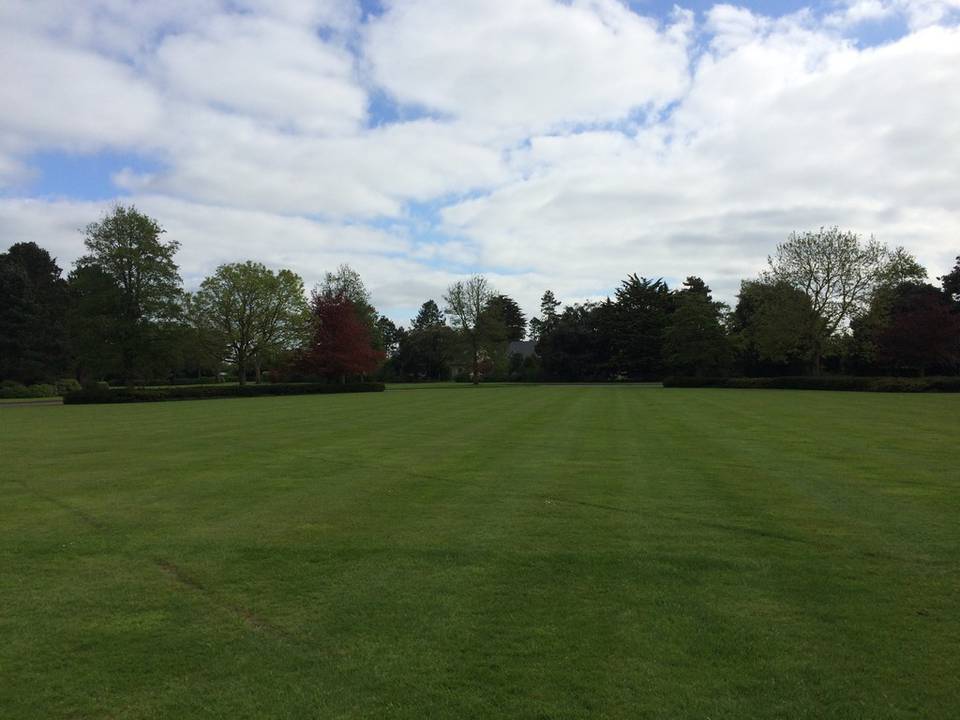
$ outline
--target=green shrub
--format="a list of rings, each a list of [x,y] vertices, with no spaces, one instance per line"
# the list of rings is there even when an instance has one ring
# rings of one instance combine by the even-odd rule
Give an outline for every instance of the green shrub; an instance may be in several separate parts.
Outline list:
[[[59,395],[63,395],[69,392],[80,390],[82,386],[79,381],[73,378],[66,378],[64,379],[57,380],[56,384],[57,394]]]
[[[887,392],[960,392],[960,377],[903,378],[887,377],[825,376],[796,376],[794,377],[748,378],[709,378],[673,377],[665,379],[663,383],[664,387],[752,389],[782,389]]]
[[[385,388],[384,383],[362,383],[339,384],[327,383],[288,383],[284,384],[196,386],[173,386],[158,388],[113,389],[105,388],[89,388],[69,393],[64,398],[64,404],[120,403],[223,398],[310,394],[352,393],[363,392],[382,392]]]
[[[48,384],[36,384],[27,386],[11,381],[5,381],[0,387],[0,398],[5,399],[25,399],[36,398],[55,397],[59,395],[56,386]]]

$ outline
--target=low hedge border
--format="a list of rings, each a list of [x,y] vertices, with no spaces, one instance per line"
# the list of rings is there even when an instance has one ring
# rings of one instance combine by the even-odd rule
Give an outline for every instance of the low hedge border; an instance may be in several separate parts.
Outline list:
[[[741,389],[781,389],[880,392],[918,393],[931,392],[960,392],[960,377],[940,377],[918,378],[835,376],[800,376],[794,377],[748,378],[712,378],[672,377],[664,379],[663,386],[669,388],[718,388]]]
[[[100,388],[90,388],[68,393],[63,397],[64,404],[128,403],[185,400],[288,395],[381,392],[386,389],[383,383],[366,382],[362,383],[336,384],[332,383],[285,383],[256,385],[186,386],[176,386],[156,388],[108,389]]]

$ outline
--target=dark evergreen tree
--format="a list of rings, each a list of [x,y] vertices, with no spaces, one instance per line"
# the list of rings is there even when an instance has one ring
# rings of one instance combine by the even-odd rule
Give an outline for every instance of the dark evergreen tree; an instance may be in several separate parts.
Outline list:
[[[439,380],[449,378],[451,361],[456,343],[454,331],[445,322],[444,317],[435,301],[427,300],[421,307],[416,317],[411,322],[410,330],[401,337],[394,366],[399,377],[414,380]]]
[[[944,293],[955,303],[960,303],[960,255],[956,259],[956,263],[952,271],[945,275],[940,277]]]
[[[554,293],[550,290],[546,290],[542,296],[540,308],[541,317],[535,317],[530,320],[529,325],[529,334],[531,338],[536,341],[540,340],[541,336],[552,331],[556,325],[559,317],[557,310],[561,304],[555,297]]]
[[[659,379],[664,371],[663,355],[664,334],[675,304],[673,296],[663,279],[651,280],[632,274],[626,279],[616,291],[616,308],[612,338],[614,350],[612,361],[614,372],[633,379]]]
[[[66,315],[68,307],[68,295],[66,282],[61,276],[61,270],[49,253],[32,242],[15,244],[5,253],[0,254],[0,379],[10,379],[26,383],[52,381],[66,374],[69,368],[69,356],[66,329]]]
[[[490,298],[485,313],[487,323],[496,329],[492,334],[501,336],[506,342],[523,340],[526,335],[527,322],[517,302],[505,294],[496,294]]]
[[[724,326],[725,304],[712,300],[709,287],[698,277],[688,277],[683,286],[676,294],[676,305],[664,334],[664,361],[667,371],[673,374],[692,376],[720,376],[729,373],[733,356],[731,343]]]
[[[577,381],[603,380],[610,379],[611,355],[613,343],[612,329],[615,324],[616,308],[611,302],[577,304],[566,307],[549,326],[544,326],[537,346],[544,378],[550,380]]]

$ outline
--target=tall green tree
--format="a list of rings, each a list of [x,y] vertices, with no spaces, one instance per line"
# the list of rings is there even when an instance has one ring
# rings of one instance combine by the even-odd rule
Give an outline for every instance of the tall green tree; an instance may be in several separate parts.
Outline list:
[[[742,281],[737,305],[731,317],[732,330],[737,342],[742,370],[747,375],[791,374],[808,371],[813,365],[821,328],[821,318],[814,310],[807,294],[786,282]]]
[[[405,378],[425,380],[437,380],[448,378],[450,374],[450,364],[453,359],[456,343],[455,331],[446,324],[443,314],[436,302],[431,299],[424,302],[415,318],[411,320],[410,329],[401,340],[398,355],[399,374]]]
[[[857,233],[842,231],[837,227],[822,228],[817,231],[791,234],[787,241],[778,245],[774,255],[768,258],[768,269],[761,278],[766,283],[786,283],[806,294],[814,311],[820,320],[814,346],[814,369],[819,374],[824,352],[830,338],[837,332],[845,329],[853,318],[866,311],[878,285],[889,280],[891,273],[896,272],[891,266],[891,261],[897,261],[883,244],[871,238],[865,242]]]
[[[61,277],[61,270],[49,253],[32,242],[14,244],[4,253],[0,253],[0,379],[11,379],[26,383],[52,380],[63,375],[69,367],[69,358],[66,328],[66,315],[68,307],[68,294],[66,281]]]
[[[376,327],[382,342],[382,348],[387,358],[391,358],[395,356],[399,350],[399,346],[401,339],[405,334],[404,328],[398,326],[386,316],[379,315],[376,322]]]
[[[576,381],[605,380],[611,376],[611,361],[614,345],[617,307],[610,301],[602,303],[586,303],[569,306],[543,326],[537,346],[544,378],[551,380]]]
[[[487,279],[481,275],[476,275],[465,281],[459,281],[450,286],[444,297],[447,306],[445,312],[450,316],[452,324],[459,334],[467,351],[472,369],[472,380],[474,384],[479,384],[481,359],[490,338],[490,323],[486,322],[484,315],[490,301],[494,294]]]
[[[445,326],[445,322],[444,315],[435,301],[431,299],[424,302],[419,310],[417,315],[411,322],[411,330],[416,331],[435,328]]]
[[[220,265],[213,275],[205,279],[190,301],[191,316],[210,346],[217,348],[223,359],[236,365],[240,385],[245,384],[248,369],[252,363],[259,383],[263,359],[283,351],[296,349],[307,339],[309,331],[310,314],[301,277],[289,270],[272,271],[260,263],[248,262]]]
[[[117,205],[99,221],[86,226],[84,242],[88,253],[75,263],[78,272],[93,270],[101,276],[99,281],[88,285],[87,292],[103,292],[110,296],[109,302],[98,303],[104,307],[112,306],[113,318],[101,328],[110,335],[101,340],[116,347],[120,358],[120,373],[126,382],[132,381],[137,374],[150,367],[162,345],[163,331],[178,318],[181,307],[181,281],[174,257],[180,245],[175,241],[162,241],[164,230],[156,220],[136,210],[134,206]]]
[[[631,378],[657,378],[663,375],[663,348],[664,334],[674,307],[674,298],[667,285],[662,279],[652,280],[632,274],[625,279],[615,293],[615,311],[611,330],[614,349],[612,360],[614,370]]]
[[[558,309],[561,304],[556,298],[553,292],[548,289],[543,294],[541,298],[540,311],[541,317],[532,317],[529,324],[531,340],[539,341],[542,336],[552,331],[556,324],[559,317]]]
[[[488,323],[495,326],[506,342],[523,340],[526,335],[527,321],[518,303],[508,296],[501,293],[492,295],[487,305],[485,316]]]
[[[927,276],[926,270],[903,247],[898,247],[891,253],[871,296],[868,307],[853,317],[850,322],[850,332],[842,338],[843,358],[847,370],[878,372],[880,337],[891,323],[894,305],[897,301],[902,286],[923,284]]]
[[[703,376],[719,376],[729,373],[733,358],[732,347],[723,323],[726,306],[713,300],[708,286],[699,277],[688,277],[683,286],[676,294],[675,309],[671,315],[664,333],[664,362],[666,371],[682,375]]]

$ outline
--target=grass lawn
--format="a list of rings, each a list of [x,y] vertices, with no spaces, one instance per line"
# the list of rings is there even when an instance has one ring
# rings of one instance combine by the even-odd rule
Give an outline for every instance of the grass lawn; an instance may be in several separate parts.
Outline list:
[[[960,702],[960,396],[563,386],[487,387],[393,388],[377,394],[256,398],[132,405],[0,409],[0,718],[355,718],[956,718]]]

